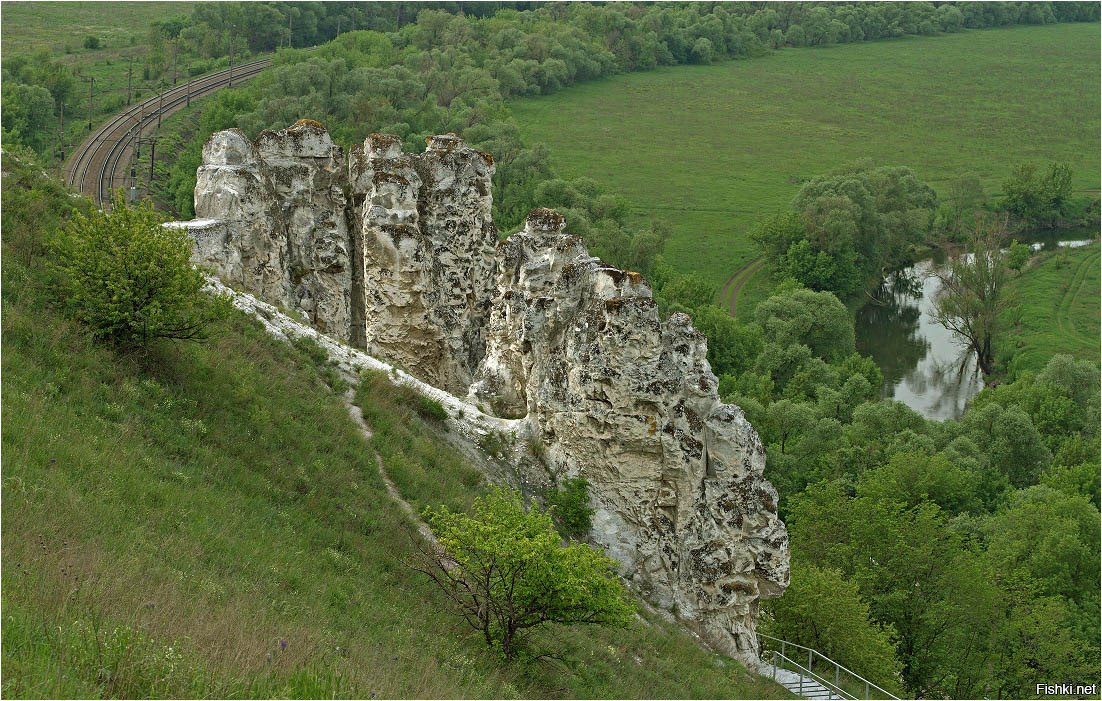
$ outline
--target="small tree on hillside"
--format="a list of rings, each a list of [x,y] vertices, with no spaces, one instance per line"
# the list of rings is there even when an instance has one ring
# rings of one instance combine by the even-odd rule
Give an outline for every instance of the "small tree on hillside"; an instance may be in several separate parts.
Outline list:
[[[95,210],[87,216],[78,214],[55,237],[52,244],[58,290],[64,304],[75,318],[89,326],[95,336],[124,347],[144,347],[155,339],[201,340],[206,338],[210,323],[227,316],[229,307],[227,300],[203,294],[204,277],[190,262],[191,243],[185,231],[163,227],[159,216],[148,202],[135,207],[128,207],[119,192],[112,200],[110,212]]]
[[[520,493],[497,487],[488,494],[475,500],[471,514],[450,512],[446,507],[425,510],[424,516],[438,541],[423,547],[414,568],[430,577],[457,606],[464,619],[483,635],[488,646],[499,647],[507,660],[515,656],[518,640],[525,630],[547,623],[576,624],[627,625],[635,608],[614,572],[614,562],[598,550],[582,543],[563,544],[548,513],[526,508]]]

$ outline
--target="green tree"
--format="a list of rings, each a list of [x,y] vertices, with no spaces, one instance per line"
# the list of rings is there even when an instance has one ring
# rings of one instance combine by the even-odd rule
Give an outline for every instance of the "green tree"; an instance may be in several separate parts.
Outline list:
[[[843,168],[835,173],[814,178],[803,186],[791,205],[806,221],[808,249],[790,247],[786,252],[793,269],[781,271],[812,286],[830,285],[829,289],[843,295],[853,293],[870,284],[877,284],[887,274],[899,268],[909,260],[912,247],[927,238],[938,203],[935,192],[907,167],[873,167],[865,162]]]
[[[1013,241],[1010,246],[1007,255],[1007,263],[1010,268],[1019,273],[1033,255],[1033,251],[1029,245],[1018,241]]]
[[[439,510],[426,509],[424,515],[438,542],[422,549],[422,558],[412,566],[432,579],[458,608],[465,620],[483,635],[488,646],[499,647],[506,658],[514,658],[521,633],[544,623],[626,625],[634,612],[634,605],[614,573],[614,562],[600,551],[579,542],[563,545],[549,514],[526,507],[519,492],[495,487],[490,493],[475,500],[471,514],[455,513],[442,506]]]
[[[113,197],[110,213],[96,209],[86,216],[79,214],[55,236],[52,245],[58,290],[63,303],[73,316],[88,326],[97,337],[124,347],[144,347],[155,339],[202,340],[207,337],[211,324],[228,314],[229,305],[227,299],[203,294],[204,276],[190,264],[191,241],[183,229],[163,227],[159,216],[148,201],[136,207],[127,206],[120,191]]]
[[[549,492],[546,499],[555,521],[559,524],[563,533],[569,537],[583,537],[591,530],[593,510],[589,505],[588,481],[580,477],[563,480],[561,486]]]
[[[726,311],[714,305],[707,304],[698,308],[693,318],[694,326],[708,338],[708,359],[714,373],[718,376],[743,372],[751,367],[762,348],[761,332],[756,326],[741,324]]]
[[[1043,173],[1034,164],[1026,163],[1019,164],[1003,183],[1004,199],[1002,203],[1002,209],[1024,222],[1027,226],[1035,228],[1045,228],[1057,225],[1063,216],[1067,215],[1072,193],[1072,176],[1070,165],[1052,162]]]
[[[764,602],[763,633],[817,650],[889,691],[899,694],[902,690],[899,680],[902,665],[896,657],[893,628],[871,622],[869,606],[862,598],[855,583],[847,580],[838,569],[794,562],[791,571],[791,582],[783,597]]]
[[[805,289],[795,289],[773,295],[759,305],[755,311],[755,319],[762,327],[766,342],[784,345],[795,344],[806,344],[815,355],[828,361],[841,361],[854,353],[855,343],[854,329],[848,310],[834,295],[828,292],[816,292]]]
[[[956,257],[944,269],[935,273],[942,284],[934,301],[934,317],[937,322],[960,338],[976,356],[978,366],[986,377],[995,371],[995,342],[1000,332],[999,317],[1012,303],[1007,287],[1011,273],[1004,254],[1000,251],[1000,239],[1004,231],[1004,226],[989,219],[977,221],[977,227],[972,237],[971,254]]]
[[[1013,405],[1006,407],[994,402],[970,408],[960,423],[961,431],[978,444],[983,446],[990,470],[1003,472],[1015,488],[1023,488],[1037,483],[1043,470],[1048,466],[1051,456],[1039,432],[1023,409]]]
[[[1013,493],[1006,507],[988,520],[986,525],[988,553],[1000,572],[1020,570],[1038,583],[1043,595],[1064,596],[1089,615],[1097,627],[1100,584],[1100,549],[1099,511],[1086,496],[1062,492],[1043,485],[1038,485]]]

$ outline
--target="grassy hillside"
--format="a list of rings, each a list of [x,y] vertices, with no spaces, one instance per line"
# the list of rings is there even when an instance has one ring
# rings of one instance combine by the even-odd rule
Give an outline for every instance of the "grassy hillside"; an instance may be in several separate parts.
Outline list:
[[[1012,289],[1017,301],[1016,306],[1004,315],[1003,320],[1010,328],[1001,353],[1005,358],[1011,379],[1026,370],[1038,372],[1054,354],[1063,353],[1098,364],[1100,359],[1100,300],[1102,293],[1099,245],[1095,244],[1082,249],[1064,249],[1048,254],[1013,283]]]
[[[3,198],[3,432],[4,472],[2,693],[6,697],[569,697],[777,697],[780,687],[751,678],[740,665],[704,652],[680,631],[654,618],[625,630],[550,631],[539,639],[563,659],[502,664],[448,607],[446,600],[404,564],[413,550],[409,524],[385,492],[372,455],[377,446],[396,482],[418,502],[462,504],[478,492],[480,476],[445,449],[399,393],[369,382],[358,394],[366,414],[376,425],[375,447],[364,442],[335,390],[333,374],[308,346],[286,346],[267,337],[256,322],[239,315],[208,345],[159,345],[145,355],[123,355],[91,342],[86,332],[54,311],[44,283],[44,237],[71,202],[63,190],[5,155]]]
[[[582,84],[549,96],[519,100],[511,105],[528,143],[546,142],[563,177],[590,176],[629,198],[638,217],[662,217],[673,221],[674,231],[665,256],[680,271],[698,271],[717,287],[758,252],[744,234],[759,217],[785,209],[804,180],[856,159],[869,158],[883,165],[909,165],[944,195],[946,185],[958,175],[972,171],[981,177],[989,193],[996,193],[1013,164],[1023,161],[1069,161],[1075,172],[1075,189],[1097,193],[1099,186],[1099,53],[1097,24],[1065,24],[973,31],[952,35],[782,51],[760,58],[712,65],[665,68]],[[743,291],[752,294],[758,274]]]

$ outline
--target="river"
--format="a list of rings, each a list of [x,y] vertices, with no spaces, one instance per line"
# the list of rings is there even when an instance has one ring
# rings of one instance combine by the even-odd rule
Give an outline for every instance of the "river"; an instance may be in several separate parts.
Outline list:
[[[884,380],[880,396],[901,401],[927,418],[940,420],[960,418],[967,403],[984,385],[973,355],[947,330],[932,319],[932,305],[941,284],[933,271],[944,269],[946,258],[941,255],[923,260],[886,280],[875,298],[858,310],[856,317],[857,351],[862,354],[871,356],[881,369]],[[1054,237],[1032,239],[1030,243],[1036,249],[1050,249],[1059,246],[1077,247],[1091,243],[1092,239],[1060,240]],[[1087,230],[1084,234],[1096,236],[1098,232]]]

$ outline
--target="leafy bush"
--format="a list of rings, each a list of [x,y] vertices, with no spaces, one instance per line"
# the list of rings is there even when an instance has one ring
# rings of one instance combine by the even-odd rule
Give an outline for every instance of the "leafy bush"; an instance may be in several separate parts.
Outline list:
[[[160,218],[148,202],[128,208],[119,192],[113,197],[111,213],[96,209],[86,216],[79,214],[56,235],[52,243],[57,288],[63,304],[74,317],[88,326],[96,337],[124,347],[144,347],[157,338],[198,341],[206,338],[211,324],[229,313],[228,299],[203,294],[204,277],[190,263],[190,242],[184,230],[162,227]]]
[[[634,605],[614,573],[614,562],[605,554],[583,543],[563,545],[548,513],[525,507],[521,493],[500,487],[475,500],[471,515],[452,512],[445,507],[425,510],[424,515],[439,543],[422,548],[422,557],[412,566],[432,579],[457,606],[468,624],[482,633],[488,646],[499,648],[507,660],[515,656],[519,636],[529,629],[544,623],[626,625],[634,612]]]
[[[83,47],[86,49],[91,49],[93,50],[101,48],[102,44],[99,38],[95,36],[89,35],[84,38],[83,43]]]
[[[593,511],[589,506],[588,483],[586,479],[578,477],[564,480],[559,488],[549,492],[546,499],[554,517],[563,533],[569,537],[578,537],[587,534],[591,528]]]
[[[444,422],[449,418],[449,414],[442,404],[438,401],[418,395],[414,405],[414,410],[424,419],[439,422]]]

